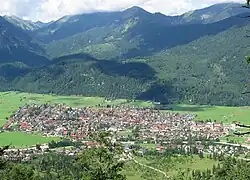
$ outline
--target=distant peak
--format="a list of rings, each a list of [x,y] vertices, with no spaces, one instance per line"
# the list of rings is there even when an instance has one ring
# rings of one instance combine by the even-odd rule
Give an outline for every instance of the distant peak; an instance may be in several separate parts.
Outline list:
[[[144,9],[138,6],[133,6],[127,9],[128,10],[140,11],[144,11]]]
[[[137,6],[132,6],[134,7],[131,7],[125,10],[124,12],[127,13],[135,14],[136,13],[145,13],[149,14],[149,12],[148,12],[142,8]]]

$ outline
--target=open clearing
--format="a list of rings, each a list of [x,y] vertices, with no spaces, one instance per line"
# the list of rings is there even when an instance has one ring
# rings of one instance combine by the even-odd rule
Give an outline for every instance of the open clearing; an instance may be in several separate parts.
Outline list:
[[[171,157],[170,159],[166,157],[158,158],[154,157],[148,158],[150,157],[136,157],[136,158],[140,163],[154,167],[163,171],[169,176],[173,176],[177,175],[178,171],[179,170],[186,171],[190,170],[189,171],[190,174],[192,170],[201,170],[201,171],[214,168],[213,167],[213,166],[218,164],[218,161],[211,159],[205,158],[201,159],[197,156],[190,157],[182,156],[184,157],[179,156],[181,157]],[[135,163],[130,162],[127,166],[126,173],[128,180],[136,180],[134,179],[141,180],[148,179],[148,176],[152,177],[156,177],[154,179],[160,180],[165,178],[162,175],[156,172],[152,171],[148,169],[135,164]],[[154,176],[150,173],[154,173],[155,175]]]

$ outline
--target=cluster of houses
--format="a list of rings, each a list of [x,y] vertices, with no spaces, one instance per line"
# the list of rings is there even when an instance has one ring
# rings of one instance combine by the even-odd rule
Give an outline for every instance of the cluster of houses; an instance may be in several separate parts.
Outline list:
[[[51,149],[47,146],[49,145],[43,144],[45,145],[40,146],[39,150],[37,147],[33,147],[21,149],[11,149],[5,150],[4,154],[1,158],[12,161],[22,161],[27,162],[32,160],[38,156],[41,155],[51,152],[59,153],[65,155],[70,156],[74,156],[78,154],[82,150],[84,146],[80,148],[69,148],[71,149],[61,148]]]
[[[198,154],[202,153],[203,155],[220,156],[230,156],[230,157],[242,155],[247,155],[249,149],[245,147],[223,144],[215,144],[205,145],[201,143],[191,144],[186,143],[178,144],[170,144],[163,146],[155,146],[155,148],[148,148],[138,145],[139,148],[136,148],[130,145],[129,147],[127,143],[123,143],[124,147],[124,151],[125,155],[130,154],[136,149],[137,155],[144,155],[153,150],[155,150],[161,153],[167,153],[171,151],[175,150],[175,153],[183,154]],[[22,161],[27,162],[32,160],[40,155],[47,154],[45,153],[53,152],[69,156],[74,156],[76,155],[86,148],[96,147],[99,145],[94,142],[90,141],[83,141],[82,146],[78,147],[71,146],[70,148],[61,147],[57,148],[51,148],[46,144],[42,145],[37,148],[37,146],[23,149],[10,149],[6,150],[4,154],[1,158],[12,161]]]
[[[195,122],[194,119],[197,116],[193,114],[182,114],[170,112],[161,112],[150,109],[123,107],[99,108],[72,108],[62,104],[54,105],[43,104],[41,105],[26,105],[22,107],[8,119],[8,121],[3,128],[4,131],[20,131],[30,133],[35,132],[39,132],[44,136],[50,136],[69,137],[76,140],[82,140],[87,138],[91,132],[101,130],[124,131],[138,127],[138,130],[136,140],[147,141],[170,141],[178,139],[185,141],[189,139],[195,139],[199,140],[204,139],[213,140],[227,134],[229,128],[220,123],[200,122]]]

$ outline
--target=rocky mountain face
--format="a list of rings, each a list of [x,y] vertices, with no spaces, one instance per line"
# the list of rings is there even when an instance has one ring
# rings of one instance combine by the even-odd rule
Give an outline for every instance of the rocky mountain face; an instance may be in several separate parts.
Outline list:
[[[15,16],[4,16],[3,18],[7,21],[11,23],[15,26],[20,28],[27,32],[36,30],[43,27],[47,26],[50,23],[44,23],[39,21],[35,22],[30,21],[28,20],[24,20]]]
[[[39,54],[45,53],[44,52],[43,48],[38,45],[39,44],[34,43],[32,38],[26,33],[21,29],[17,27],[5,20],[5,18],[1,17],[0,18],[0,52],[1,56],[0,57],[0,62],[2,63],[17,62],[25,63],[23,64],[33,67],[41,65],[49,61],[44,57]]]

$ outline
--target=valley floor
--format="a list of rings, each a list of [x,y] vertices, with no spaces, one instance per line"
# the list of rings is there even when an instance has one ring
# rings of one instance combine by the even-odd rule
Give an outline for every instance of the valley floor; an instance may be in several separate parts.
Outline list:
[[[95,107],[111,105],[130,105],[138,107],[153,107],[152,102],[140,101],[133,101],[122,99],[108,100],[102,97],[93,97],[71,96],[59,96],[53,95],[35,94],[15,92],[0,92],[0,126],[3,126],[6,122],[9,116],[14,112],[21,106],[25,104],[29,104],[33,103],[37,104],[46,103],[62,103],[74,107]],[[211,106],[189,105],[185,105],[169,105],[174,110],[170,110],[173,112],[186,113],[197,114],[196,121],[204,120],[202,121],[210,120],[218,122],[222,122],[227,124],[231,124],[235,120],[248,125],[250,114],[250,107],[233,107]],[[16,147],[33,145],[37,143],[45,143],[50,141],[54,138],[44,138],[38,134],[36,135],[31,135],[19,133],[1,133],[0,136],[0,145],[5,145],[10,142],[12,142],[12,146],[18,146]],[[237,143],[245,143],[246,138],[230,136],[228,137],[223,137],[222,140],[233,141]],[[22,142],[18,140],[17,136],[29,141]]]

